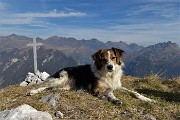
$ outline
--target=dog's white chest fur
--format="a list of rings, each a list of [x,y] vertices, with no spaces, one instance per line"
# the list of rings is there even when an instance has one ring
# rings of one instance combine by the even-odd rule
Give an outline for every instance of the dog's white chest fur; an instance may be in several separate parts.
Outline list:
[[[102,80],[105,85],[109,88],[113,90],[117,89],[121,87],[120,74],[115,74],[109,73],[111,74],[107,74],[107,75],[100,78],[100,80]]]
[[[121,78],[123,74],[123,72],[121,68],[121,66],[117,65],[115,65],[115,70],[114,72],[110,72],[98,71],[97,68],[95,71],[95,66],[94,68],[93,66],[94,70],[92,70],[97,72],[94,72],[95,76],[98,77],[101,82],[100,81],[100,86],[107,88],[111,90],[115,90],[119,88],[121,88]]]

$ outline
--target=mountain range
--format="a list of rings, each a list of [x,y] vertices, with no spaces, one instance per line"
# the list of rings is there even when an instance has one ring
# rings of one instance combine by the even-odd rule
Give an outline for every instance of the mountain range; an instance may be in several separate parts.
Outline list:
[[[33,52],[31,48],[21,48],[23,49],[13,48],[15,49],[6,50],[0,53],[0,80],[1,82],[0,87],[7,87],[5,86],[16,84],[21,82],[25,79],[28,72],[34,72],[33,63]],[[58,50],[49,49],[43,46],[39,48],[37,53],[38,55],[38,70],[43,72],[44,71],[45,71],[50,74],[52,74],[60,69],[64,67],[73,66],[77,65],[77,62],[72,58],[67,56]]]
[[[45,71],[51,74],[64,67],[90,63],[92,62],[91,55],[99,49],[105,49],[113,47],[119,48],[125,51],[124,58],[125,66],[124,70],[126,75],[136,76],[143,77],[152,74],[157,74],[163,77],[167,77],[167,78],[180,76],[180,47],[176,43],[168,42],[160,43],[146,47],[140,46],[134,43],[130,44],[125,44],[127,43],[121,41],[115,42],[109,41],[105,43],[100,41],[96,39],[84,40],[78,40],[74,38],[70,37],[69,38],[63,37],[53,36],[46,39],[38,38],[36,42],[43,43],[43,46],[38,48],[38,67],[40,71]],[[14,84],[23,81],[28,72],[33,72],[33,61],[32,48],[25,45],[32,42],[32,38],[27,37],[14,34],[7,36],[0,36],[0,67],[2,68],[0,71],[0,79],[2,82],[1,86],[5,87],[10,84]]]
[[[144,77],[150,74],[156,74],[160,76],[168,77],[170,78],[180,76],[180,47],[176,44],[169,41],[170,42],[164,43],[160,43],[153,45],[147,47],[142,49],[141,50],[136,57],[133,57],[133,60],[129,61],[129,63],[127,63],[127,74],[134,76]]]

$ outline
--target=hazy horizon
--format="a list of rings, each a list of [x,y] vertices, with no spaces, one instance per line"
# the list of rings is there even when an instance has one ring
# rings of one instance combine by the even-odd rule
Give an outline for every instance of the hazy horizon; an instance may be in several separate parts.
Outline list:
[[[59,37],[68,38],[73,38],[77,40],[90,40],[95,39],[99,41],[104,43],[111,42],[123,42],[128,45],[132,44],[136,44],[140,46],[147,47],[152,45],[159,44],[157,43],[148,45],[141,45],[137,43],[128,43],[122,40],[118,41],[102,41],[98,39],[94,38],[88,39],[78,39],[74,37],[67,37],[55,35],[54,36],[50,36],[45,38],[41,37],[36,37],[34,38],[39,38],[45,40],[51,37],[55,37],[55,36]],[[0,36],[1,37],[7,37],[13,35],[22,36],[26,37],[31,38],[33,39],[34,37],[22,35],[16,34],[15,33],[5,36]],[[158,43],[163,43],[171,42],[177,44],[180,48],[180,44],[179,46],[176,42],[170,41],[162,42],[164,41]]]

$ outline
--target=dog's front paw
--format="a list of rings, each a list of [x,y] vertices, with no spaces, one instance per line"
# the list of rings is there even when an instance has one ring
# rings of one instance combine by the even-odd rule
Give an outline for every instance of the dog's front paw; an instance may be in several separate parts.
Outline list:
[[[36,90],[32,90],[28,92],[27,95],[30,96],[34,95],[38,92]]]
[[[134,94],[136,95],[136,97],[143,101],[147,102],[151,102],[156,103],[156,101],[147,97],[144,96],[139,94],[139,93]]]
[[[121,105],[123,103],[118,99],[116,99],[108,98],[108,102],[109,101],[116,105]]]

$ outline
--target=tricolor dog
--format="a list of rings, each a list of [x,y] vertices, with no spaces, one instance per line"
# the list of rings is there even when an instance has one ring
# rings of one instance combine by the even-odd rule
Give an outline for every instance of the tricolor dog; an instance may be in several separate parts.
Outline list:
[[[75,90],[82,89],[88,91],[88,92],[101,98],[107,98],[107,100],[115,104],[120,104],[122,103],[119,99],[114,96],[113,91],[118,89],[121,90],[129,92],[131,95],[143,101],[150,102],[155,101],[143,96],[136,92],[127,89],[123,87],[122,88],[121,79],[123,72],[122,68],[124,64],[123,65],[122,59],[123,53],[124,51],[120,49],[115,48],[111,48],[111,49],[102,50],[102,49],[99,50],[92,55],[93,63],[90,65],[82,65],[75,67],[70,67],[62,69],[57,72],[49,77],[41,84],[37,86],[40,86],[36,89],[31,90],[28,95],[33,95],[42,91],[49,88],[58,88],[66,90]]]

